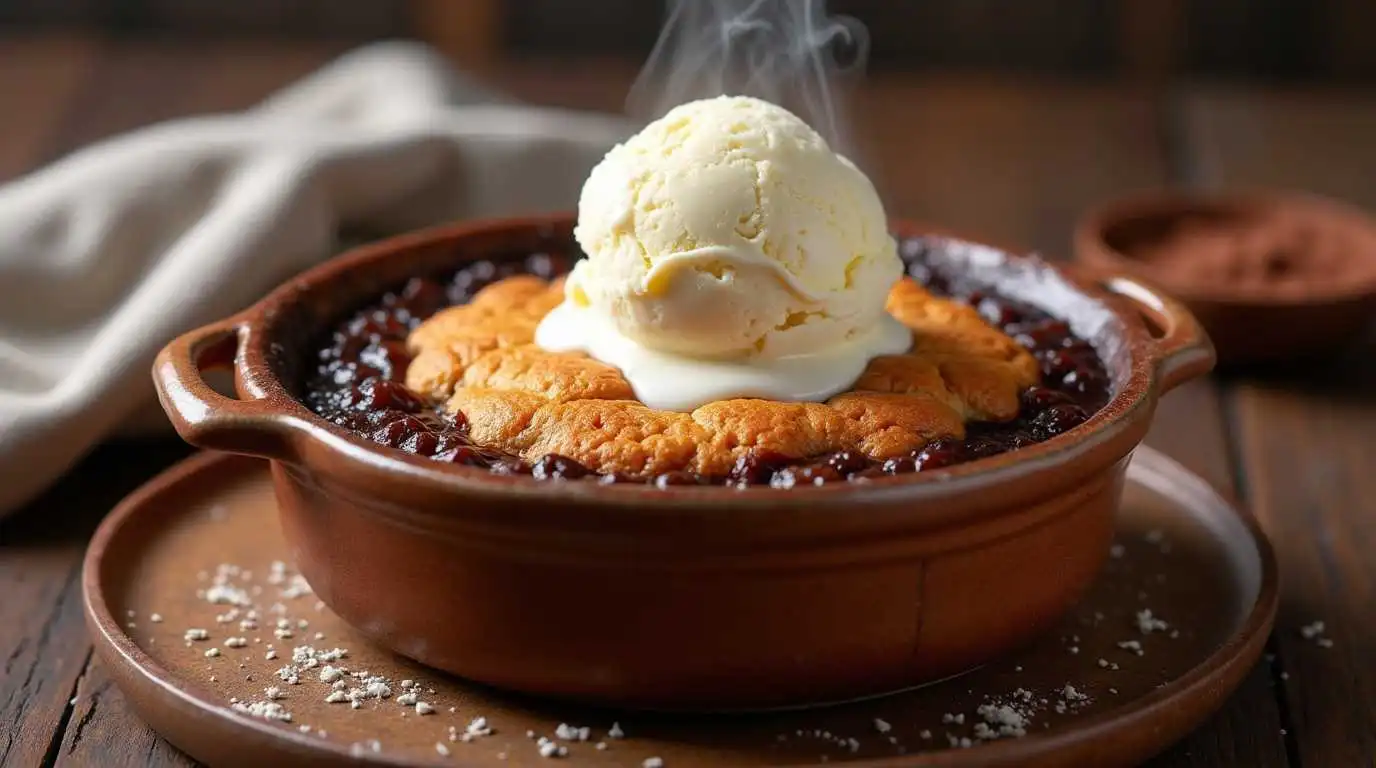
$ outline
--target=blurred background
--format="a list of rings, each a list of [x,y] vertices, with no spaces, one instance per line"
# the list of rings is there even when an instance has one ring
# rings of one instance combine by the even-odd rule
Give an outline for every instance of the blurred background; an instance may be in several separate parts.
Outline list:
[[[868,24],[873,40],[871,71],[951,70],[1010,71],[1147,80],[1184,76],[1314,82],[1376,83],[1376,48],[1370,37],[1376,26],[1376,3],[1371,0],[832,0],[830,10],[855,16]],[[465,66],[479,68],[537,57],[642,61],[653,42],[661,19],[663,0],[367,0],[363,2],[315,0],[0,0],[0,32],[11,35],[39,30],[82,31],[124,38],[252,37],[347,42],[392,37],[416,37],[436,44]]]
[[[850,105],[862,160],[894,216],[915,218],[1066,259],[1072,254],[1071,232],[1087,210],[1134,189],[1167,185],[1198,187],[1261,186],[1311,191],[1376,210],[1376,0],[829,0],[829,10],[861,19],[871,34],[870,77]],[[0,0],[0,184],[40,168],[93,141],[183,116],[244,109],[364,42],[399,38],[421,39],[508,94],[532,103],[618,112],[660,29],[664,0]],[[1286,577],[1276,667],[1257,669],[1221,718],[1164,757],[1158,766],[1284,765],[1302,755],[1311,766],[1370,764],[1371,709],[1350,706],[1376,688],[1376,614],[1369,605],[1376,563],[1360,545],[1372,532],[1371,434],[1376,433],[1376,334],[1348,354],[1298,366],[1275,380],[1225,376],[1193,382],[1163,401],[1148,441],[1230,496],[1247,502],[1273,535]],[[185,765],[114,697],[96,699],[110,679],[82,665],[91,656],[80,618],[81,558],[89,531],[123,494],[189,451],[171,440],[156,443],[107,442],[1,532],[0,652],[31,671],[0,677],[0,721],[12,724],[15,765]],[[1319,617],[1327,619],[1338,646],[1315,655],[1297,631]],[[1283,685],[1270,674],[1286,667],[1303,673]],[[68,699],[80,677],[82,697]]]

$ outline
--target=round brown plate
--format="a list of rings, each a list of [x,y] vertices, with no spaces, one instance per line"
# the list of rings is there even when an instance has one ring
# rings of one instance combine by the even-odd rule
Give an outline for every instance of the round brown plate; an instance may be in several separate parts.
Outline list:
[[[1132,765],[1176,741],[1215,710],[1257,660],[1275,616],[1278,580],[1272,551],[1253,521],[1235,511],[1199,479],[1156,452],[1139,448],[1130,467],[1114,552],[1105,573],[1080,607],[1034,646],[964,676],[892,696],[817,709],[744,715],[682,716],[597,710],[571,703],[529,700],[466,683],[370,646],[318,602],[294,571],[279,531],[266,461],[215,454],[197,456],[159,476],[120,505],[98,530],[86,557],[84,579],[86,613],[97,651],[139,714],[178,747],[210,765],[323,764],[549,765],[539,752],[542,737],[571,764],[637,766],[658,757],[665,767],[838,763],[875,766]],[[549,601],[616,601],[617,595],[550,594]],[[481,716],[492,731],[466,736],[471,722]],[[330,662],[336,648],[348,653]]]

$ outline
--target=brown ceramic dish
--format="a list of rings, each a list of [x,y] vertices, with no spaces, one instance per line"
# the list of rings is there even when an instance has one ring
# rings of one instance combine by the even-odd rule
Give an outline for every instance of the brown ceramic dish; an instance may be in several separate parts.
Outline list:
[[[962,251],[969,277],[1065,318],[1079,336],[1091,340],[1113,379],[1113,399],[1084,425],[1043,443],[935,472],[804,489],[670,488],[539,481],[446,464],[386,449],[314,415],[292,393],[309,337],[355,307],[414,276],[456,268],[462,261],[533,249],[551,237],[568,238],[573,220],[561,217],[453,225],[364,247],[302,275],[242,314],[188,333],[163,350],[153,371],[161,399],[182,437],[195,445],[271,458],[283,531],[301,570],[325,604],[377,642],[422,662],[484,683],[521,691],[629,706],[683,709],[751,708],[826,702],[882,693],[967,670],[1028,641],[1055,623],[1085,591],[1106,558],[1128,455],[1146,433],[1159,394],[1211,368],[1211,344],[1184,308],[1132,279],[1068,277],[1039,261],[968,243]],[[222,397],[203,384],[201,368],[233,362],[239,400]],[[900,223],[901,236],[931,231]]]
[[[1130,274],[1153,281],[1185,303],[1210,335],[1222,363],[1250,363],[1319,356],[1360,337],[1376,310],[1376,223],[1356,208],[1310,195],[1260,190],[1212,193],[1169,190],[1148,192],[1107,203],[1085,214],[1075,229],[1075,257],[1092,268]]]

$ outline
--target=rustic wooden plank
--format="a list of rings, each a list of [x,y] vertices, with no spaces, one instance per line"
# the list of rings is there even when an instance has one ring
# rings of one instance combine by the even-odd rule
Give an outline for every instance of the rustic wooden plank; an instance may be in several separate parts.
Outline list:
[[[1322,49],[1326,52],[1325,71],[1330,77],[1357,81],[1371,82],[1376,79],[1376,46],[1372,45],[1370,31],[1376,28],[1376,5],[1367,0],[1330,0],[1324,4],[1322,37],[1323,43]]]
[[[80,550],[43,534],[37,516],[21,517],[0,522],[0,583],[5,591],[0,603],[0,657],[5,660],[0,680],[0,765],[38,765],[43,762],[67,712],[67,702],[73,681],[86,662],[89,651],[83,632],[73,564]],[[74,94],[88,77],[96,48],[80,40],[56,38],[0,41],[0,103],[10,104],[0,136],[0,180],[15,176],[32,168],[49,148],[48,137],[70,111]]]
[[[0,539],[5,545],[5,553],[0,559],[0,583],[5,587],[5,599],[0,602],[0,652],[4,658],[3,674],[0,678],[0,765],[41,765],[67,713],[67,702],[74,680],[85,664],[90,650],[82,632],[80,609],[74,584],[73,548],[47,543],[28,547],[13,522],[0,523]]]
[[[1158,136],[1156,107],[1150,98],[1118,89],[1038,80],[1015,82],[975,77],[879,78],[855,99],[858,154],[884,195],[891,215],[925,220],[1034,248],[1053,258],[1069,257],[1069,234],[1077,215],[1095,201],[1131,188],[1157,184],[1165,179],[1165,163]]]
[[[0,681],[0,765],[39,766],[52,756],[71,710],[69,701],[92,653],[82,618],[79,567],[86,541],[103,515],[142,480],[188,452],[184,446],[161,442],[111,444],[95,451],[54,488],[0,524],[0,583],[4,588],[4,599],[0,601],[0,657],[6,659]]]
[[[0,140],[0,184],[30,169],[49,148],[49,135],[71,106],[75,93],[89,76],[97,51],[96,45],[88,40],[66,37],[0,39],[0,104],[7,105]]]
[[[419,37],[437,49],[458,66],[471,71],[488,71],[496,65],[503,52],[505,42],[503,35],[504,8],[495,0],[466,0],[460,3],[449,0],[408,0],[412,26]]]
[[[196,765],[194,761],[162,738],[133,714],[124,698],[97,658],[93,659],[80,679],[73,697],[73,710],[56,756],[55,766],[79,766],[112,765],[117,756],[129,760],[129,765],[176,767]]]
[[[1203,183],[1277,186],[1310,190],[1376,208],[1376,187],[1371,180],[1376,164],[1376,99],[1361,91],[1333,90],[1280,90],[1258,93],[1240,89],[1220,87],[1196,90],[1184,99],[1183,109],[1193,157]]]
[[[1185,36],[1185,0],[1117,0],[1118,19],[1119,53],[1125,75],[1139,82],[1159,84],[1181,68],[1181,42]]]
[[[1281,560],[1283,595],[1275,642],[1287,712],[1290,749],[1304,765],[1366,765],[1376,753],[1376,711],[1367,705],[1376,682],[1376,612],[1376,564],[1369,556],[1376,547],[1376,491],[1371,472],[1371,436],[1376,429],[1376,374],[1370,341],[1327,365],[1312,365],[1240,379],[1228,403],[1239,439],[1246,498],[1271,535]],[[1278,92],[1262,94],[1212,89],[1194,91],[1184,102],[1183,125],[1202,180],[1211,185],[1283,185],[1341,197],[1376,210],[1376,141],[1376,100],[1353,93]],[[1323,620],[1330,647],[1302,635],[1302,628]]]
[[[138,484],[190,451],[180,442],[163,440],[151,442],[117,442],[97,449],[48,492],[0,525],[0,582],[6,590],[0,605],[0,656],[6,659],[0,683],[0,765],[45,765],[57,759],[76,764],[186,764],[165,743],[135,736],[149,733],[99,673],[88,668],[91,653],[80,611],[79,567],[86,540],[104,513]],[[17,44],[0,49],[8,71],[16,71],[50,91],[32,99],[22,120],[8,121],[0,142],[0,162],[8,175],[83,144],[151,122],[198,112],[244,107],[317,65],[335,46],[269,48],[206,43],[187,45],[88,44],[68,41],[49,45]],[[0,73],[0,93],[23,86],[22,79]],[[69,103],[77,106],[62,119],[43,118],[39,110],[58,111]]]
[[[256,40],[235,40],[208,44],[199,43],[167,45],[163,50],[164,55],[180,59],[195,57],[201,59],[195,72],[195,88],[178,98],[177,109],[186,113],[234,111],[250,108],[275,91],[309,74],[350,48],[347,44],[335,42],[293,42],[289,44]]]

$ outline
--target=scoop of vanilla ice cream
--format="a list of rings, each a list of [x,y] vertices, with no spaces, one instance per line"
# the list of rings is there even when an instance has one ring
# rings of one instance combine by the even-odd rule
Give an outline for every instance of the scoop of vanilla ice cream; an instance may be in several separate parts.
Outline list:
[[[885,296],[903,271],[878,195],[867,177],[797,116],[769,102],[743,97],[720,97],[682,104],[610,152],[591,173],[581,193],[575,237],[588,256],[568,277],[567,302],[605,315],[622,335],[653,350],[703,358],[774,358],[812,352],[846,342],[874,328],[884,312]]]

